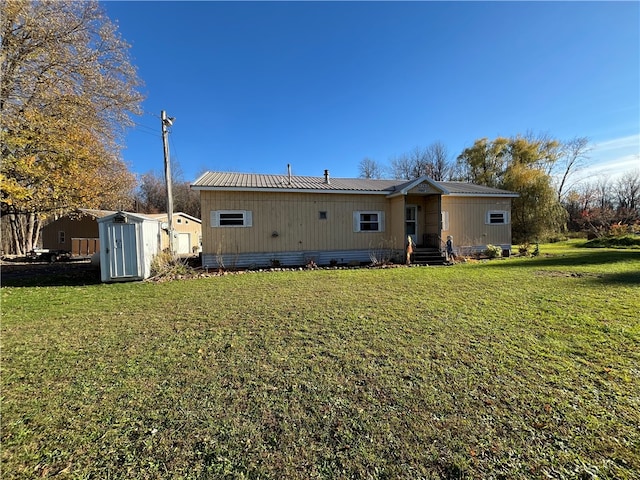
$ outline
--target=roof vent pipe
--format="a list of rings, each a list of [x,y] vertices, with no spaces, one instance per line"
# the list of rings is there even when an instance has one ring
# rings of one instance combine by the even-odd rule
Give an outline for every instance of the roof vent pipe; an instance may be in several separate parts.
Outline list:
[[[291,164],[287,164],[288,174],[288,185],[291,185]]]
[[[329,170],[327,169],[325,169],[324,172],[324,183],[326,184],[330,184]]]

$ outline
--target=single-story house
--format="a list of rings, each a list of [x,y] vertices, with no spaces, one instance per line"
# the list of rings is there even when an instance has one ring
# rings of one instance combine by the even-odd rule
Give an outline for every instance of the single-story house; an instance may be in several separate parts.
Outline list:
[[[402,262],[409,235],[418,249],[443,251],[448,236],[452,236],[456,253],[482,250],[489,244],[498,245],[508,251],[511,247],[511,200],[518,194],[508,191],[460,182],[440,182],[424,176],[412,181],[332,178],[326,170],[322,177],[214,172],[205,172],[190,187],[200,192],[203,219],[202,262],[206,268],[246,268],[276,265],[304,265],[312,261],[319,265],[370,262],[383,256]]]
[[[42,241],[42,248],[69,251],[74,256],[90,256],[100,250],[99,230],[97,220],[115,214],[115,211],[103,210],[79,209],[50,222],[43,226],[41,235]],[[173,227],[175,237],[174,248],[177,254],[193,254],[200,252],[201,238],[201,220],[181,212],[174,212],[172,218]],[[149,218],[161,223],[162,228],[161,243],[163,249],[168,249],[169,241],[167,219],[167,213],[161,214],[135,214]]]

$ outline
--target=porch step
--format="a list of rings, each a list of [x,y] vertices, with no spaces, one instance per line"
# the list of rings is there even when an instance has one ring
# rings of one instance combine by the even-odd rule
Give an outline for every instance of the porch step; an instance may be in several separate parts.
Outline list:
[[[411,258],[412,264],[425,265],[443,265],[446,263],[446,259],[438,249],[434,248],[415,248]]]

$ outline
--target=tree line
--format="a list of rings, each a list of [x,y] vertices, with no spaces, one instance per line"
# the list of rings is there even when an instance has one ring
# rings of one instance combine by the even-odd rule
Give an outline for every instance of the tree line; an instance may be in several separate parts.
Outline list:
[[[410,180],[425,175],[437,181],[463,181],[513,191],[520,195],[512,201],[512,232],[515,243],[526,243],[548,239],[570,232],[586,232],[591,235],[600,236],[615,230],[619,232],[640,228],[640,170],[627,172],[614,181],[601,176],[595,180],[586,180],[582,175],[587,164],[592,147],[586,137],[577,137],[563,142],[548,136],[529,134],[510,137],[499,137],[492,140],[485,138],[479,139],[453,159],[442,142],[435,142],[426,147],[416,147],[409,152],[393,158],[386,165],[365,157],[358,165],[361,178],[389,178]]]
[[[3,253],[25,254],[37,245],[42,224],[81,208],[136,211],[143,213],[166,212],[166,188],[163,176],[151,171],[137,178],[120,156],[126,128],[133,126],[132,116],[141,113],[143,83],[129,57],[129,48],[98,2],[67,0],[1,0],[0,5],[0,203]],[[391,160],[387,166],[365,157],[359,164],[360,176],[368,178],[392,178],[409,180],[426,175],[438,181],[454,180],[470,182],[514,191],[520,194],[513,202],[512,217],[513,238],[517,243],[542,239],[566,229],[587,231],[599,235],[617,225],[638,225],[640,175],[637,171],[628,173],[614,181],[579,182],[576,174],[585,163],[591,146],[585,137],[562,142],[547,136],[526,134],[509,138],[479,139],[453,159],[442,142],[414,149]],[[197,193],[178,174],[173,177],[174,210],[200,218],[200,205]]]

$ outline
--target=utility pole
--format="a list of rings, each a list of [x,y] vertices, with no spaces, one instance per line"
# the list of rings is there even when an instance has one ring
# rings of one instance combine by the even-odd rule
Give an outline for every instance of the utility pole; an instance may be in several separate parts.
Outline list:
[[[169,245],[169,251],[172,256],[174,253],[173,224],[172,220],[173,210],[172,183],[168,141],[168,132],[167,127],[172,126],[173,122],[176,119],[172,117],[167,117],[166,113],[163,109],[161,113],[162,137],[164,150],[164,166],[167,197],[167,211],[168,223]]]

